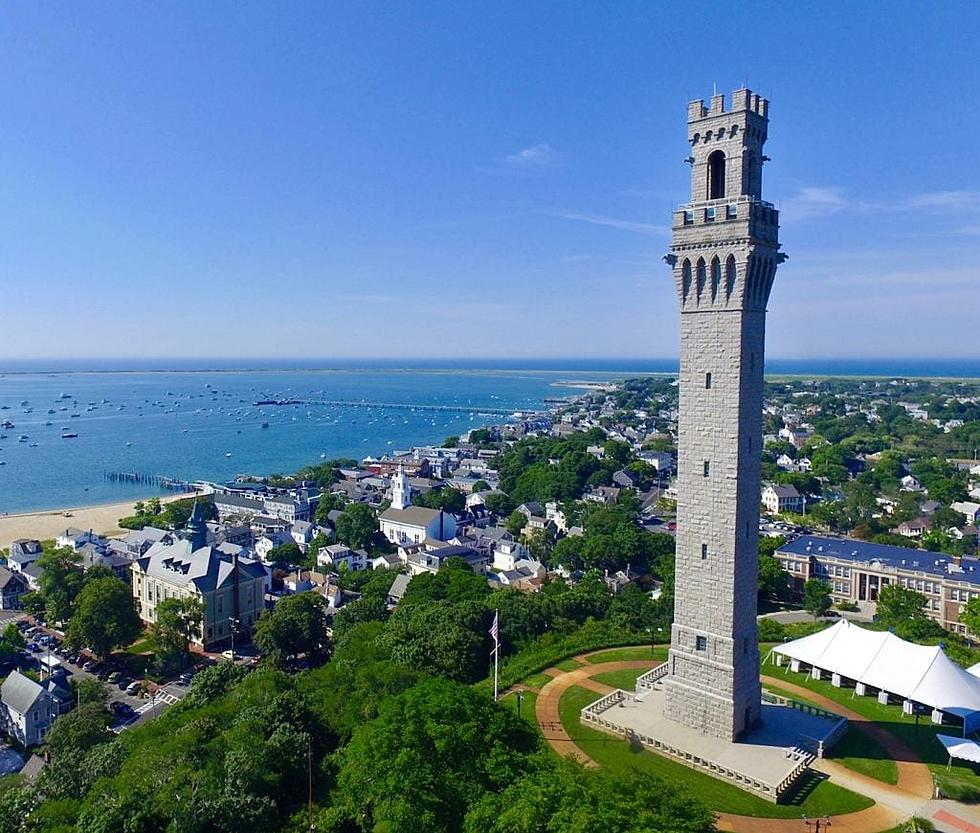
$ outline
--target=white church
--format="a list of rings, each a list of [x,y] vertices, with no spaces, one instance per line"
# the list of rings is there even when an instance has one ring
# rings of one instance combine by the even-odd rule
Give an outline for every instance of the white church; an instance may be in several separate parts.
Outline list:
[[[392,478],[392,505],[380,515],[380,530],[390,542],[401,545],[416,543],[420,544],[427,540],[444,541],[452,539],[456,533],[456,520],[452,513],[411,505],[411,486],[407,475],[400,465],[398,471]]]

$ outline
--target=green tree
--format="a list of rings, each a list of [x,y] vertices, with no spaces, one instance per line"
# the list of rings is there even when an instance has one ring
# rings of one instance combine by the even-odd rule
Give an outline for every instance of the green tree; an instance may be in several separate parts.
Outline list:
[[[980,636],[980,597],[974,596],[966,605],[963,611],[959,616],[959,621],[966,625],[972,634],[976,637]]]
[[[17,658],[19,652],[26,647],[26,640],[23,635],[14,622],[9,622],[4,628],[0,640],[0,662],[10,662]]]
[[[495,491],[485,496],[484,501],[487,510],[499,516],[509,515],[515,508],[512,500],[503,492]]]
[[[274,566],[280,569],[285,569],[304,560],[303,554],[298,545],[294,541],[289,541],[271,549],[268,554],[268,561]]]
[[[830,610],[832,603],[831,593],[832,587],[827,581],[817,578],[810,578],[805,582],[803,590],[803,608],[816,619],[824,615]]]
[[[160,601],[156,607],[156,621],[152,627],[153,636],[159,660],[165,667],[179,667],[185,664],[189,655],[189,646],[192,639],[199,638],[205,611],[204,603],[194,598],[170,598]]]
[[[74,648],[88,647],[100,658],[108,656],[115,648],[127,645],[134,641],[141,631],[141,622],[136,610],[131,590],[124,582],[114,577],[105,577],[86,582],[78,597],[76,608],[67,628],[66,641]]]
[[[328,522],[328,516],[331,511],[342,510],[346,507],[346,498],[341,494],[327,492],[322,494],[318,502],[314,516],[314,520],[321,525],[326,525]]]
[[[377,516],[374,511],[369,505],[362,503],[355,503],[347,506],[336,522],[336,532],[339,541],[354,549],[359,549],[367,547],[371,544],[374,534],[379,529]]]
[[[56,757],[75,751],[85,751],[97,744],[107,741],[112,737],[107,731],[109,720],[109,714],[101,703],[89,702],[82,704],[67,714],[61,716],[53,724],[45,738],[45,745],[52,755]]]
[[[527,517],[522,513],[515,509],[510,515],[505,523],[508,530],[512,535],[516,536],[520,535],[527,522]]]
[[[48,618],[57,622],[64,622],[69,620],[74,609],[75,601],[83,585],[83,571],[80,565],[80,556],[68,547],[56,549],[45,549],[36,561],[37,567],[43,571],[39,579],[40,593],[44,599]]]
[[[443,447],[448,448],[454,448],[458,447],[459,443],[459,436],[452,435],[447,437],[446,437],[443,443]]]
[[[538,748],[538,739],[529,725],[473,689],[443,680],[430,678],[399,695],[380,701],[377,717],[359,726],[347,746],[338,754],[335,806],[348,822],[346,829],[411,833],[447,833],[461,830],[469,805],[487,791],[496,792],[517,781],[527,768],[529,756]],[[404,777],[410,770],[415,784],[425,788],[404,789]]]
[[[480,479],[475,482],[472,487],[471,492],[477,493],[491,490],[490,489],[490,484],[486,480]]]
[[[304,592],[282,598],[271,611],[266,611],[256,624],[253,641],[262,653],[271,657],[279,664],[301,655],[313,655],[321,652],[326,642],[325,604],[322,597],[312,592]]]
[[[568,759],[560,761],[541,760],[532,774],[515,782],[502,791],[488,791],[472,806],[465,819],[463,833],[554,833],[558,831],[574,831],[584,833],[649,833],[653,831],[670,831],[674,833],[709,833],[715,829],[713,813],[694,798],[673,785],[647,772],[632,770],[621,772],[591,771]]]

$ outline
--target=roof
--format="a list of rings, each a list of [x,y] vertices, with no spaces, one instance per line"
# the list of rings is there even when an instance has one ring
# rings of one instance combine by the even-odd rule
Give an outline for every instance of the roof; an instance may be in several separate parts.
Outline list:
[[[403,573],[397,575],[394,579],[388,591],[388,596],[396,600],[400,600],[403,596],[412,577],[413,576]]]
[[[868,563],[876,561],[890,568],[924,573],[956,581],[980,584],[980,562],[975,558],[963,557],[958,564],[947,554],[917,549],[875,543],[855,539],[822,537],[805,535],[780,547],[776,552],[801,556],[833,558],[858,563]]]
[[[767,487],[767,490],[771,490],[778,498],[797,498],[801,495],[793,485],[772,484]]]
[[[381,514],[380,519],[391,522],[414,526],[425,527],[440,515],[440,510],[431,509],[417,506],[409,506],[404,509],[398,509],[390,508]]]
[[[172,544],[159,543],[152,546],[143,557],[134,562],[146,574],[162,580],[169,584],[181,587],[192,587],[202,593],[210,592],[226,583],[232,576],[232,557],[209,545],[193,550],[190,541],[183,540]],[[265,578],[265,570],[259,563],[248,559],[238,559],[238,568],[246,578]]]
[[[26,714],[34,705],[39,697],[43,694],[44,690],[41,685],[15,670],[11,672],[0,687],[0,698],[5,706],[20,714]]]
[[[25,587],[25,582],[21,577],[4,567],[0,567],[0,590],[6,590],[11,583],[13,582],[22,586],[20,587]]]

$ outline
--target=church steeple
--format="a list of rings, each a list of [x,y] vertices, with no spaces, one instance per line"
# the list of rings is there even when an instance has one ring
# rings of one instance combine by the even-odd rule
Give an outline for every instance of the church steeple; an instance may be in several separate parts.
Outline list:
[[[391,508],[402,510],[411,505],[411,486],[407,474],[405,473],[401,464],[399,465],[397,473],[392,479],[392,497]]]
[[[189,541],[191,546],[192,551],[199,549],[205,546],[207,542],[207,529],[202,506],[196,501],[195,501],[191,515],[185,528],[185,539]]]

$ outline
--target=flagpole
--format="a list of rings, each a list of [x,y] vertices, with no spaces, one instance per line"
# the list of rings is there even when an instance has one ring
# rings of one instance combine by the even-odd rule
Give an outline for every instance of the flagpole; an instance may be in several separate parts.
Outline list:
[[[498,701],[498,676],[499,654],[499,611],[495,611],[495,615],[493,627],[494,647],[493,653],[494,657],[494,701]]]

